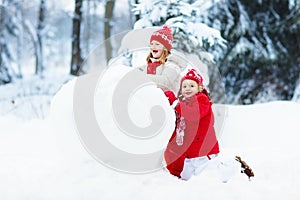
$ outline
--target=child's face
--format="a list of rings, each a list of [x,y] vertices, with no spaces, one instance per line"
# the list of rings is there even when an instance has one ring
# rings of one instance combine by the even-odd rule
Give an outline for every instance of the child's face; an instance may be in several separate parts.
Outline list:
[[[160,58],[164,50],[164,46],[159,42],[155,40],[153,40],[150,44],[150,50],[152,54],[153,57],[156,58]]]
[[[192,80],[187,79],[182,82],[181,91],[182,95],[186,98],[192,97],[193,96],[197,94],[200,90],[198,83]]]

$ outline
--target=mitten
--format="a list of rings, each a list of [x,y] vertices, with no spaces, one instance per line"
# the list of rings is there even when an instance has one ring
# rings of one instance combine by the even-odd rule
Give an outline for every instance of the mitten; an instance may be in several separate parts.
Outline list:
[[[172,91],[168,90],[164,92],[164,93],[168,99],[168,100],[171,106],[174,102],[174,101],[178,100],[177,99],[175,95]]]

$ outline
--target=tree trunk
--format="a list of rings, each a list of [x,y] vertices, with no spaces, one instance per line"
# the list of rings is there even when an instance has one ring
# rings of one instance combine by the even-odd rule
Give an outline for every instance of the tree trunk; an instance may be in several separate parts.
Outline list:
[[[80,69],[83,60],[82,58],[80,44],[81,27],[82,15],[82,10],[81,12],[82,6],[82,0],[75,0],[75,10],[73,20],[72,42],[72,47],[71,64],[71,68],[70,73],[73,75],[80,75],[81,69],[81,67]]]
[[[45,0],[41,0],[40,3],[39,13],[37,31],[37,41],[38,45],[37,46],[36,63],[36,69],[35,73],[40,75],[43,76],[44,69],[43,56],[43,49],[42,36],[42,32],[45,26],[45,15],[46,9],[45,4]]]
[[[86,22],[84,27],[85,27],[84,37],[85,45],[85,55],[88,55],[90,50],[90,31],[92,26],[91,19],[91,9],[90,0],[87,0],[86,11],[85,18],[85,22]]]
[[[136,19],[135,18],[136,21],[140,20],[141,16],[140,18],[140,14],[137,14],[135,15]],[[139,0],[135,0],[135,4],[138,4],[139,2]]]
[[[6,13],[5,7],[1,5],[0,6],[0,85],[4,84],[9,83],[12,81],[12,78],[8,71],[7,64],[5,61],[4,56],[5,58],[5,52],[7,48],[5,41],[4,31],[5,27],[6,20],[4,19],[7,17],[5,13]]]
[[[18,70],[17,75],[18,78],[22,78],[22,63],[23,41],[23,32],[24,34],[23,27],[23,14],[22,7],[22,3],[21,1],[16,3],[16,9],[17,7],[16,15],[19,21],[18,25],[18,29],[19,33],[17,36],[17,44],[18,42],[17,51],[17,66]]]
[[[113,14],[113,10],[115,1],[113,0],[107,0],[106,3],[105,8],[105,12],[104,29],[104,35],[106,51],[106,57],[107,63],[112,57],[112,45],[110,39],[109,39],[111,35],[111,24],[110,24]]]
[[[128,0],[129,5],[130,21],[130,22],[132,25],[132,27],[135,23],[137,21],[141,18],[140,15],[141,14],[134,14],[131,10],[135,7],[132,5],[137,4],[139,4],[139,0]]]
[[[4,64],[3,59],[3,41],[2,43],[3,39],[3,32],[2,34],[4,27],[4,20],[5,16],[4,11],[4,6],[3,8],[0,4],[0,73],[3,73],[1,72],[3,69]],[[0,78],[0,85],[1,83],[1,76]]]

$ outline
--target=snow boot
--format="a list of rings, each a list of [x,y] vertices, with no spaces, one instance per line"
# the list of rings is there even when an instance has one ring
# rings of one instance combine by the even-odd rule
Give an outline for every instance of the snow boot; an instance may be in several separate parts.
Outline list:
[[[253,171],[246,162],[242,160],[240,156],[236,156],[235,159],[237,161],[240,163],[241,163],[241,169],[242,167],[241,173],[245,173],[248,177],[250,181],[251,177],[254,177],[254,173]]]

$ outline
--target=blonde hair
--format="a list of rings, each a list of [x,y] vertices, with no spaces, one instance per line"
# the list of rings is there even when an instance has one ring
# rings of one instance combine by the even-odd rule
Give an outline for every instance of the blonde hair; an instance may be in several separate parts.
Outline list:
[[[162,64],[163,65],[164,65],[167,59],[167,57],[172,53],[166,49],[164,49],[161,56],[160,56],[159,60]],[[153,57],[151,52],[150,51],[146,59],[147,63],[151,60],[149,59]]]

